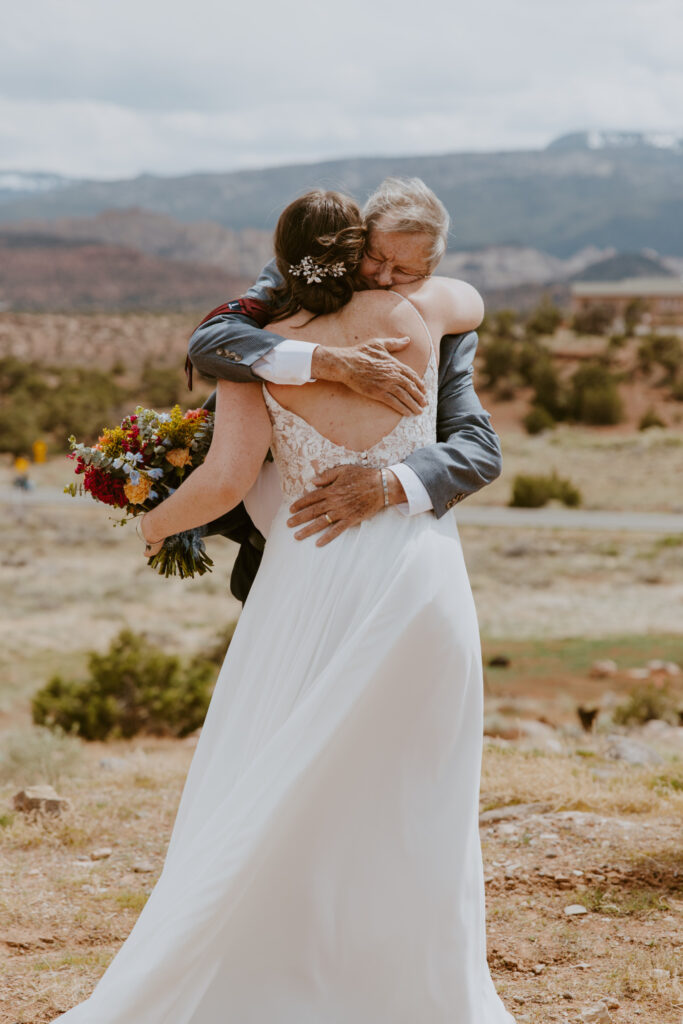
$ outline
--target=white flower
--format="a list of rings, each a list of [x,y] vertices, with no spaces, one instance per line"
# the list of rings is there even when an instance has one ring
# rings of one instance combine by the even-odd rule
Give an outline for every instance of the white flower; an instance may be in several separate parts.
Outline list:
[[[328,277],[333,277],[337,278],[343,276],[346,271],[345,265],[343,261],[338,261],[331,266],[327,266],[319,262],[309,255],[305,255],[298,264],[290,265],[289,271],[292,276],[299,277],[304,276],[307,284],[318,283],[322,283],[323,278]]]

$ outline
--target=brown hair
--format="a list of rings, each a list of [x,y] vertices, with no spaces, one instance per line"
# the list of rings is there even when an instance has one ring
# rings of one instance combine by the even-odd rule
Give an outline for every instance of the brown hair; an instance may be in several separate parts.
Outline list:
[[[274,247],[277,266],[284,280],[282,285],[271,291],[271,302],[277,312],[273,320],[281,320],[303,309],[318,315],[335,312],[349,301],[358,285],[358,271],[364,250],[366,233],[360,209],[354,200],[338,192],[316,189],[308,192],[288,205],[279,217],[274,236]],[[320,267],[329,268],[342,261],[345,270],[338,276],[323,276],[320,282],[307,283],[305,275],[295,276],[290,272],[306,257],[311,257]]]

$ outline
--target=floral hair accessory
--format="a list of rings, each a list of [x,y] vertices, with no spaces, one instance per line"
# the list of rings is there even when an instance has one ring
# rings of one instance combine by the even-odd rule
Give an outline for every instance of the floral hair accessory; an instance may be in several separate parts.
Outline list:
[[[289,272],[292,276],[301,277],[306,277],[306,284],[321,283],[324,277],[332,277],[337,278],[343,276],[346,270],[345,265],[343,261],[339,261],[329,266],[320,263],[312,257],[307,255],[303,257],[299,263],[294,265],[290,264]]]

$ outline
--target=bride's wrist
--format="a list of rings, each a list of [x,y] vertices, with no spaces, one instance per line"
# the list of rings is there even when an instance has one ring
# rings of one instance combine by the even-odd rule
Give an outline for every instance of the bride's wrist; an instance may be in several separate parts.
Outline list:
[[[148,534],[145,528],[145,521],[150,512],[145,512],[142,516],[139,524],[142,537],[146,544],[150,546],[161,543],[166,537],[159,538],[155,540],[148,536]]]

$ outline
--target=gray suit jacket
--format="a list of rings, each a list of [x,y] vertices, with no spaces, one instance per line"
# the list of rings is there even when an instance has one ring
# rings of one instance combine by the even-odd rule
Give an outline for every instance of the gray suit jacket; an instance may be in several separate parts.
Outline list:
[[[490,415],[482,406],[473,386],[473,361],[478,341],[476,331],[446,336],[441,339],[437,423],[437,443],[413,451],[404,461],[420,479],[431,498],[437,518],[468,495],[477,491],[500,475],[502,464],[500,441],[490,423]],[[254,362],[283,340],[282,336],[259,327],[254,319],[241,313],[220,312],[199,326],[190,337],[189,356],[192,363],[204,376],[239,381],[260,381],[251,368]],[[270,289],[281,280],[273,260],[264,268],[256,283],[247,291],[247,296],[268,304]]]

